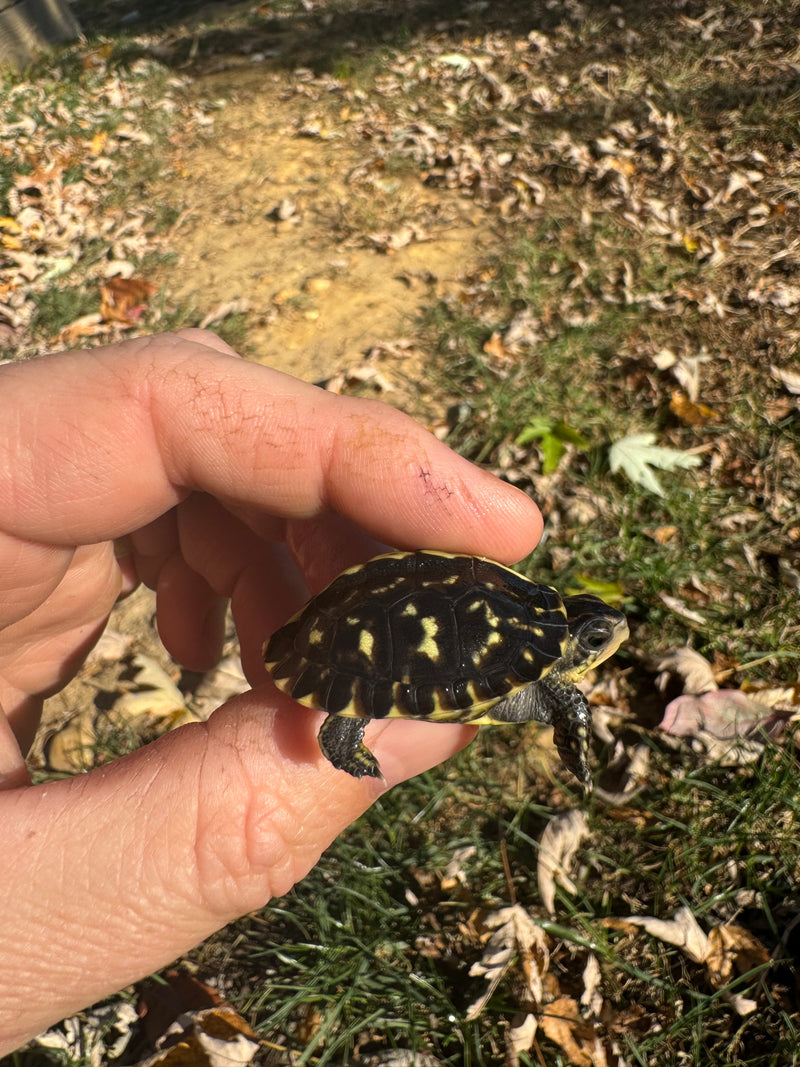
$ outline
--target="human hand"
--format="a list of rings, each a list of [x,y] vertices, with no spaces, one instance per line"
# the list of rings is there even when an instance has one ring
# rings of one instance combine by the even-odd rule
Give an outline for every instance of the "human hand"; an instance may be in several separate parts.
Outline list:
[[[260,651],[264,638],[344,567],[375,554],[386,541],[397,547],[433,547],[513,561],[532,549],[542,529],[538,510],[524,495],[468,464],[392,407],[332,395],[280,373],[241,360],[213,334],[191,331],[0,367],[0,835],[6,850],[0,865],[0,1055],[46,1025],[165,964],[235,917],[262,905],[305,875],[332,840],[380,794],[384,784],[346,777],[323,760],[315,736],[321,718],[280,694],[266,677]],[[46,696],[63,687],[99,635],[115,600],[141,580],[156,589],[158,625],[165,646],[180,663],[199,670],[212,666],[221,645],[225,602],[230,599],[251,691],[225,704],[207,722],[182,728],[122,760],[70,780],[32,787],[24,762]],[[367,737],[390,786],[443,760],[473,736],[468,728],[397,721],[370,725]]]

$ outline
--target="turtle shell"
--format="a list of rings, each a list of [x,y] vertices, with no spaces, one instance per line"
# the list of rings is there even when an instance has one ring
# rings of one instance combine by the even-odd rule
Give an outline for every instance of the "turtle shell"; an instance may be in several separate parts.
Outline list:
[[[265,646],[264,658],[277,686],[302,704],[337,715],[365,718],[411,717],[441,721],[479,722],[489,708],[507,695],[544,677],[564,655],[569,635],[564,602],[553,587],[536,584],[498,563],[470,556],[422,551],[383,555],[345,571],[272,636]]]

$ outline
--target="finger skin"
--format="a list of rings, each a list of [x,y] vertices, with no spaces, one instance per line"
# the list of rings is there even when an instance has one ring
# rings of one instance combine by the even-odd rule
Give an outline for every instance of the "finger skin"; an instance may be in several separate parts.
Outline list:
[[[335,837],[379,796],[383,786],[371,778],[359,781],[331,767],[320,754],[315,735],[321,718],[267,687],[231,701],[206,723],[183,728],[105,768],[44,787],[13,790],[3,795],[8,812],[3,851],[16,859],[4,877],[4,899],[16,905],[0,911],[0,1055],[10,1051],[52,1022],[170,962],[229,921],[283,893],[308,872]],[[469,728],[396,721],[371,725],[366,738],[381,763],[388,787],[448,757],[475,733]]]
[[[0,368],[3,404],[15,417],[0,432],[0,498],[15,501],[4,526],[17,537],[49,544],[75,545],[123,536],[157,518],[194,489],[290,519],[310,518],[329,508],[356,520],[368,534],[398,547],[437,547],[445,550],[482,552],[504,561],[519,559],[538,540],[542,522],[536,506],[522,493],[469,464],[399,411],[376,402],[336,396],[279,372],[188,342],[185,337],[167,335],[128,341],[110,354],[105,350],[62,354]]]

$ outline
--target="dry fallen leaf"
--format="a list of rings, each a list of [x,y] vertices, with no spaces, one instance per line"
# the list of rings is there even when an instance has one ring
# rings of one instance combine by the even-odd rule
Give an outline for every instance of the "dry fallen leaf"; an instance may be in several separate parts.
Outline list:
[[[765,946],[747,930],[733,924],[722,924],[712,927],[708,935],[703,932],[690,909],[686,906],[676,912],[673,920],[663,920],[650,916],[627,917],[624,922],[642,927],[652,936],[678,947],[693,961],[707,966],[710,980],[716,989],[723,989],[733,978],[764,966],[769,962],[770,956]],[[751,1014],[758,1007],[757,1002],[740,994],[728,993],[725,998],[739,1015]]]
[[[109,336],[112,331],[111,324],[104,323],[100,313],[91,313],[80,317],[69,324],[58,333],[58,342],[67,347],[71,347],[84,338],[91,337]]]
[[[78,713],[47,735],[42,744],[43,765],[49,772],[74,776],[90,769],[97,763],[97,748],[98,742],[94,715]]]
[[[543,905],[551,916],[555,913],[555,900],[556,882],[572,896],[578,891],[567,871],[581,842],[589,835],[589,826],[585,815],[577,809],[551,819],[544,831],[540,840],[537,870],[539,890]]]
[[[504,1067],[516,1067],[519,1063],[519,1053],[529,1051],[532,1047],[538,1027],[538,1021],[536,1015],[529,1013],[521,1018],[518,1022],[510,1026],[506,1033]]]
[[[250,688],[246,678],[238,655],[231,655],[221,660],[215,669],[205,674],[193,694],[192,706],[198,719],[205,720],[210,717],[213,711],[230,698],[244,692]]]
[[[113,277],[105,281],[101,288],[101,316],[105,322],[117,322],[127,326],[132,326],[138,321],[150,296],[157,291],[158,287],[142,278],[133,277],[129,278]]]
[[[41,1034],[32,1041],[32,1049],[42,1048],[56,1051],[59,1056],[58,1062],[79,1062],[88,1067],[105,1067],[110,1063],[118,1062],[133,1037],[138,1019],[134,1006],[125,1000],[118,1000],[83,1011],[80,1015],[67,1018],[57,1026]]]
[[[593,1030],[580,1016],[577,1002],[573,998],[565,996],[551,1002],[541,1016],[541,1027],[545,1035],[562,1049],[571,1064],[575,1067],[593,1067],[593,1060],[587,1049],[586,1037],[591,1038]]]
[[[232,299],[219,304],[200,321],[199,329],[205,329],[216,323],[220,322],[231,315],[249,312],[253,309],[253,304],[249,299],[243,298]]]
[[[698,695],[686,694],[675,699],[667,705],[660,727],[664,732],[677,736],[690,736],[704,731],[721,740],[727,740],[749,736],[758,725],[768,729],[775,724],[776,716],[772,708],[738,690],[719,690]]]
[[[676,912],[673,920],[665,920],[650,916],[630,916],[625,921],[643,928],[652,936],[682,949],[686,955],[695,962],[702,963],[707,959],[709,948],[708,936],[702,931],[689,907],[683,907]]]
[[[777,367],[772,364],[770,368],[773,378],[782,383],[788,391],[794,395],[800,395],[800,372]]]
[[[482,347],[485,354],[492,356],[499,360],[508,360],[509,354],[505,348],[500,334],[496,330]]]
[[[455,850],[448,864],[440,883],[440,889],[444,892],[451,892],[460,885],[467,886],[467,876],[464,866],[465,862],[477,854],[477,846],[469,845]]]
[[[618,750],[603,775],[603,785],[596,788],[597,795],[608,804],[619,807],[629,803],[645,789],[650,779],[649,773],[651,754],[649,746],[641,744],[631,747],[617,744]]]
[[[764,945],[748,931],[742,927],[734,924],[723,924],[713,927],[709,932],[709,952],[706,960],[712,981],[717,988],[724,986],[733,978],[765,965],[770,961],[770,954]]]
[[[106,628],[84,661],[84,668],[100,662],[114,662],[121,661],[129,650],[134,640],[132,635],[119,632],[110,628]]]
[[[603,1004],[603,999],[600,989],[601,971],[598,959],[594,953],[589,953],[582,977],[584,989],[580,999],[581,1006],[594,1016],[599,1017]]]
[[[718,688],[712,666],[704,657],[692,649],[687,647],[673,649],[660,655],[653,663],[653,669],[658,672],[657,684],[662,691],[665,689],[670,675],[677,675],[683,679],[683,689],[685,693],[700,694],[716,690]]]
[[[163,1049],[139,1063],[135,1067],[234,1067],[251,1063],[259,1047],[259,1039],[243,1018],[229,1005],[222,1004],[211,1008],[181,1013],[163,1035],[160,1042],[166,1045]]]
[[[688,396],[680,390],[673,390],[669,406],[671,411],[686,425],[699,428],[709,423],[719,422],[722,416],[719,412],[701,403],[690,400]]]
[[[656,543],[664,545],[675,542],[679,533],[679,527],[670,524],[650,529],[644,529],[642,532],[653,539]]]
[[[134,658],[134,664],[138,669],[134,679],[136,687],[135,691],[123,693],[113,706],[113,713],[126,719],[145,715],[158,723],[159,719],[171,729],[186,722],[196,721],[197,717],[187,706],[183,695],[170,677],[157,661],[146,655],[140,654]]]
[[[543,979],[549,967],[549,939],[540,926],[533,922],[524,909],[518,905],[513,905],[489,914],[484,920],[485,927],[493,931],[480,960],[473,964],[469,972],[470,976],[481,976],[487,980],[486,990],[467,1008],[466,1018],[471,1021],[480,1015],[498,985],[517,957],[521,957],[530,994],[536,1003],[543,999]]]
[[[383,231],[366,234],[367,239],[377,248],[387,254],[391,254],[407,246],[413,242],[422,242],[430,240],[430,235],[422,226],[415,224],[409,224],[392,231]]]
[[[297,212],[297,204],[292,198],[283,198],[278,203],[267,215],[268,218],[274,221],[282,222],[291,219],[294,221],[300,221]]]
[[[707,619],[700,613],[688,607],[685,601],[662,592],[658,596],[664,604],[674,613],[687,620],[704,627],[708,625]]]

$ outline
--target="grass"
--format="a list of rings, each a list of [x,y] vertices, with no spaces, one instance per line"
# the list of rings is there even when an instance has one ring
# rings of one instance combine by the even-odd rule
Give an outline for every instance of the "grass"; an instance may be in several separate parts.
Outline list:
[[[468,968],[481,955],[480,917],[516,897],[553,936],[553,971],[565,991],[580,993],[580,977],[590,945],[602,964],[610,1020],[637,1004],[641,1012],[616,1034],[631,1062],[677,1064],[690,1052],[698,1062],[724,1062],[731,1065],[782,1063],[797,1022],[779,1001],[742,1021],[721,1000],[722,992],[775,989],[774,972],[781,964],[760,964],[722,990],[714,990],[702,968],[641,933],[622,932],[607,924],[609,917],[647,912],[668,915],[687,903],[704,923],[741,921],[778,945],[800,871],[797,803],[784,804],[795,771],[792,757],[772,751],[760,764],[733,772],[704,765],[686,769],[664,752],[658,756],[653,782],[635,806],[622,812],[590,807],[591,842],[576,898],[561,897],[562,916],[553,924],[542,913],[535,888],[538,837],[558,808],[515,791],[497,772],[505,765],[486,741],[450,763],[445,775],[425,775],[384,799],[338,842],[301,886],[282,901],[236,924],[224,968],[233,985],[257,983],[258,989],[240,1002],[246,1016],[257,1015],[267,1042],[310,1023],[310,1037],[295,1062],[340,1063],[358,1041],[363,1049],[397,1047],[429,1051],[443,1064],[490,1063],[497,1049],[498,1025],[515,1004],[513,979],[498,991],[485,1018],[468,1024],[464,1009],[480,991],[480,980],[468,977]],[[462,883],[445,891],[441,880],[457,849],[466,849]],[[500,743],[522,750],[526,743],[517,735]],[[651,1033],[654,1017],[667,1022],[660,1034]],[[777,1027],[787,1030],[786,1044],[776,1039]]]
[[[464,277],[459,294],[431,305],[419,329],[430,350],[438,409],[461,405],[447,442],[530,491],[545,511],[546,539],[523,569],[564,589],[606,582],[621,597],[634,631],[613,676],[631,718],[614,736],[646,747],[650,758],[642,790],[623,804],[587,800],[588,835],[574,868],[575,894],[558,891],[556,919],[546,914],[537,889],[538,841],[553,817],[583,803],[568,784],[544,774],[535,729],[484,731],[467,753],[392,792],[340,838],[300,887],[198,947],[188,964],[213,977],[263,1037],[263,1064],[357,1064],[389,1049],[426,1053],[453,1067],[502,1061],[512,1018],[539,1009],[526,987],[524,953],[514,960],[479,1019],[466,1017],[484,982],[468,972],[486,948],[486,916],[517,901],[550,939],[549,995],[580,999],[589,952],[600,962],[603,1011],[585,1024],[630,1066],[786,1067],[800,1062],[797,911],[800,860],[795,739],[786,735],[754,761],[720,765],[688,739],[674,747],[655,729],[667,697],[657,692],[648,661],[665,648],[689,646],[707,655],[732,689],[758,681],[795,686],[798,676],[797,572],[800,567],[796,472],[800,463],[800,423],[769,368],[796,366],[798,335],[793,316],[752,296],[762,282],[797,284],[797,84],[791,57],[797,4],[722,3],[712,28],[702,4],[655,13],[632,1],[615,7],[580,21],[550,4],[540,15],[501,4],[441,30],[426,4],[410,5],[406,26],[384,12],[359,36],[370,8],[354,3],[321,4],[317,15],[282,4],[273,16],[310,33],[289,53],[367,92],[388,49],[404,46],[431,80],[381,100],[369,114],[374,143],[385,147],[386,173],[402,178],[404,195],[415,174],[429,186],[457,180],[457,168],[431,164],[422,141],[400,151],[389,135],[419,114],[490,162],[461,192],[496,211],[499,251]],[[762,949],[721,982],[676,948],[621,920],[630,915],[671,916],[688,906],[704,930],[741,927]],[[660,474],[666,495],[658,497],[609,470],[610,443],[649,430],[663,446],[701,456],[699,468]],[[437,55],[472,54],[517,95],[516,104],[480,107],[487,84],[437,69]],[[414,205],[356,188],[337,225],[349,236]],[[673,403],[678,378],[654,358],[667,349],[699,370],[699,402],[714,413],[686,420]],[[543,417],[566,423],[576,434],[548,471],[542,436],[523,432]],[[51,331],[83,307],[68,287],[39,295]],[[509,218],[494,207],[513,192],[513,167],[542,184],[542,201],[511,202]],[[543,1030],[520,1064],[567,1064],[571,1057]],[[557,99],[525,129],[530,88],[546,82]],[[725,193],[729,177],[750,170],[754,192]],[[242,315],[225,321],[229,343],[244,344]],[[729,998],[734,992],[755,1000],[756,1011],[738,1015]],[[509,331],[526,316],[533,333],[512,344]],[[492,151],[514,156],[488,181]],[[530,48],[529,33],[546,34],[553,54]],[[597,765],[606,767],[615,753],[598,742]],[[32,1067],[36,1053],[20,1053],[8,1062]],[[596,143],[612,133],[618,143],[606,151]]]
[[[791,485],[789,470],[800,454],[797,418],[765,419],[758,363],[726,358],[727,374],[711,382],[703,399],[720,410],[698,426],[682,425],[667,403],[673,383],[625,353],[646,328],[648,350],[675,343],[675,333],[691,338],[691,351],[702,352],[720,343],[701,316],[673,314],[667,300],[677,287],[725,288],[724,272],[689,259],[671,260],[654,246],[642,250],[634,233],[593,215],[592,225],[577,231],[553,206],[545,219],[477,271],[468,296],[432,307],[427,319],[428,337],[438,350],[439,387],[470,406],[470,416],[457,426],[449,439],[476,461],[492,464],[519,438],[519,430],[544,416],[564,421],[589,443],[568,452],[558,469],[556,493],[557,523],[549,528],[544,553],[536,558],[535,574],[569,584],[579,571],[601,579],[617,574],[634,601],[633,615],[642,620],[644,645],[682,643],[687,624],[659,605],[658,594],[686,590],[694,601],[706,605],[705,622],[692,637],[700,651],[721,653],[743,662],[774,650],[779,657],[777,672],[789,682],[796,676],[797,627],[792,624],[795,587],[775,580],[773,564],[754,565],[754,553],[773,554],[795,521],[791,505],[772,513],[765,509],[759,471],[776,484]],[[751,481],[711,477],[706,470],[668,475],[663,499],[610,475],[606,455],[609,443],[646,428],[677,449],[737,449],[740,467],[752,470]],[[636,304],[610,303],[608,282],[625,262],[632,262],[638,291],[660,295],[667,311],[656,316]],[[538,326],[534,339],[499,360],[491,358],[491,337],[502,335],[522,312]],[[547,502],[540,443],[533,441],[515,453],[512,468]],[[698,575],[714,594],[706,597],[690,590]],[[653,532],[672,526],[672,535],[661,544]],[[574,209],[575,194],[567,195],[563,209]]]

